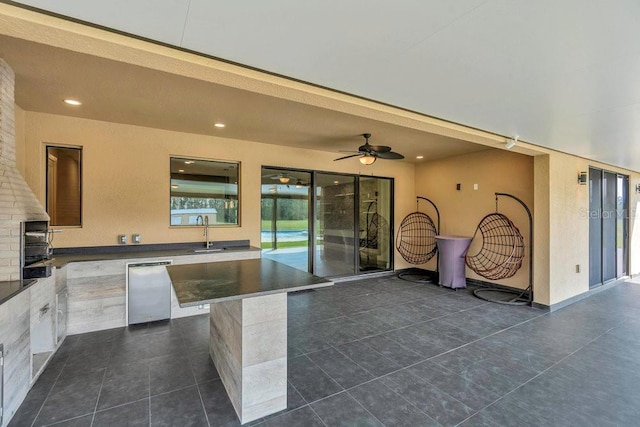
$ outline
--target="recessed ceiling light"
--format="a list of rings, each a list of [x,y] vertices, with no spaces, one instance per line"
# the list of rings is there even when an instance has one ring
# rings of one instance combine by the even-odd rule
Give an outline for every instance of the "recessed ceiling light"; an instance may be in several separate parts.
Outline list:
[[[215,122],[214,127],[219,128],[224,128],[226,125],[223,123],[216,123]]]
[[[177,189],[179,186],[175,184],[174,184],[172,185],[171,186],[172,189]]]
[[[194,164],[196,162],[191,160],[187,160],[183,163],[190,165],[190,164]]]
[[[178,172],[182,173],[186,170],[183,169],[179,169]]]
[[[420,155],[416,156],[416,159],[422,159],[425,157],[423,155]]]
[[[337,181],[334,181],[334,184],[339,184],[339,181],[335,180]]]
[[[79,106],[83,104],[79,101],[74,99],[64,99],[64,102],[69,105],[75,106]]]

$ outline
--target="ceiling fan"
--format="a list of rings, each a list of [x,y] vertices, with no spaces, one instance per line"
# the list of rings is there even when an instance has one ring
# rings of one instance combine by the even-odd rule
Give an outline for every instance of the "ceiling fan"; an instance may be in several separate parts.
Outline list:
[[[291,185],[295,185],[296,188],[300,188],[304,187],[309,186],[309,183],[304,181],[300,178],[285,172],[271,175],[268,177],[273,180],[277,180],[281,184],[285,185],[288,187]]]
[[[370,145],[368,141],[371,136],[371,133],[365,133],[361,135],[365,138],[365,144],[360,146],[357,152],[351,152],[352,154],[333,160],[336,161],[358,156],[361,163],[365,165],[371,165],[379,158],[383,159],[396,160],[403,159],[404,156],[398,153],[391,151],[391,147],[378,145]]]
[[[280,173],[269,176],[269,178],[273,180],[277,180],[281,183],[283,184],[287,184],[292,180],[296,180],[297,178],[289,174],[290,173],[282,172],[284,173]]]

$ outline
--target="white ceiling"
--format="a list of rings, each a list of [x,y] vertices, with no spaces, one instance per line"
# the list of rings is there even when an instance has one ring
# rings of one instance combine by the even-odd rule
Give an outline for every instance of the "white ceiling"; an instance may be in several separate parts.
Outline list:
[[[599,1],[593,0],[405,0],[391,1],[318,0],[300,1],[140,0],[136,1],[24,0],[24,4],[206,54],[503,135],[518,136],[528,142],[640,171],[640,67],[640,3],[636,0]]]

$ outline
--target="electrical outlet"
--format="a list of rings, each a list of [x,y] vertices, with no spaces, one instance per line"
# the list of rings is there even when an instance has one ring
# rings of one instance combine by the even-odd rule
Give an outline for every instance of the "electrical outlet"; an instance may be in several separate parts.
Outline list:
[[[577,264],[576,267],[576,273],[580,273],[581,272],[581,268],[580,264]]]
[[[459,183],[457,184],[456,185],[456,190],[459,191],[461,190],[461,184]]]
[[[127,236],[125,235],[118,235],[118,243],[122,245],[128,244],[127,243]]]
[[[132,234],[132,243],[135,244],[140,244],[141,242],[141,238],[140,234]]]
[[[478,190],[479,186],[477,183],[474,183],[473,185],[473,189],[476,190]]]

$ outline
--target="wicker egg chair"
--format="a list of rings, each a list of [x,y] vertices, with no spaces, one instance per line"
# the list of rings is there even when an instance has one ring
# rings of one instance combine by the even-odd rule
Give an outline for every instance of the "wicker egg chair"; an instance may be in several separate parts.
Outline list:
[[[417,265],[426,263],[435,255],[437,250],[435,237],[437,234],[437,229],[432,219],[427,215],[421,212],[414,212],[407,215],[401,223],[398,232],[396,242],[396,248],[401,255],[407,262]]]
[[[521,268],[525,253],[523,236],[513,222],[502,213],[492,213],[485,216],[480,222],[474,234],[473,240],[480,233],[482,240],[482,246],[476,254],[466,256],[466,265],[477,274],[487,279],[498,280],[512,277]]]

